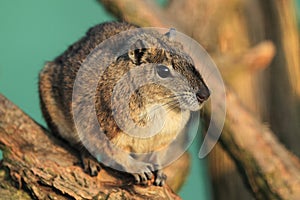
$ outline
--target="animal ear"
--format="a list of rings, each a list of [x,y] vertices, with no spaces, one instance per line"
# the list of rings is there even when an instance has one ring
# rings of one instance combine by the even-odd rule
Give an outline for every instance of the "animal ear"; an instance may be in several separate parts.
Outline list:
[[[176,29],[174,28],[170,28],[169,32],[165,33],[165,37],[166,35],[169,39],[170,40],[174,40],[176,36]]]
[[[128,56],[134,64],[139,65],[142,63],[145,56],[146,50],[147,50],[147,46],[146,46],[145,42],[140,39],[138,39],[130,48],[128,52]]]

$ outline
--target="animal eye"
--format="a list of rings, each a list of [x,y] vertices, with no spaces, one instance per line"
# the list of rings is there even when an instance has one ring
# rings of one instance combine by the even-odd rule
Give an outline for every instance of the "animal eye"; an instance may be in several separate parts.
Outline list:
[[[170,70],[167,66],[163,65],[159,65],[155,68],[157,68],[157,72],[158,74],[161,78],[166,78],[171,76]]]

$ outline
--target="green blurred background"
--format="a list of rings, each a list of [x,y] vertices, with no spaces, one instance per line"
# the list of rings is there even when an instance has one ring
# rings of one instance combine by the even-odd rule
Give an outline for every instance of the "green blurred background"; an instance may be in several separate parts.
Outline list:
[[[38,74],[46,61],[50,61],[63,52],[68,46],[76,41],[85,34],[86,30],[92,26],[99,23],[110,20],[114,20],[113,16],[106,12],[96,0],[55,0],[47,1],[31,0],[25,1],[17,0],[13,1],[5,0],[0,0],[0,92],[16,104],[39,123],[45,125],[42,115],[40,111],[37,86],[38,78]],[[186,183],[180,192],[183,199],[211,199],[210,185],[207,168],[204,160],[197,159],[198,148],[198,144],[193,144],[189,150],[192,154],[192,166],[190,175]],[[297,9],[300,10],[300,0],[297,0]],[[299,25],[300,28],[300,12],[298,13]],[[3,156],[0,150],[0,159]]]
[[[0,0],[0,92],[17,105],[39,123],[45,125],[39,106],[38,91],[38,74],[46,61],[50,61],[63,52],[68,46],[76,41],[85,34],[88,28],[96,24],[110,20],[114,20],[114,17],[104,10],[96,0],[53,0],[49,1],[31,0],[26,1],[18,0],[13,1],[5,0]],[[186,183],[179,193],[183,199],[211,199],[210,190],[210,184],[207,175],[207,169],[204,161],[197,158],[198,149],[197,144],[193,144],[190,149],[193,162],[190,175]],[[3,156],[0,151],[0,158]]]

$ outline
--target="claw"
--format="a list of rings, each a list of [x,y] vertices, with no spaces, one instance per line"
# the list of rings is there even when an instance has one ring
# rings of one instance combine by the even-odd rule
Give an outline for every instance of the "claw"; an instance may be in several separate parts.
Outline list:
[[[167,177],[161,170],[157,170],[156,172],[155,170],[155,178],[154,185],[158,186],[162,186],[164,185],[167,178]]]
[[[142,172],[144,173],[140,173],[132,174],[134,177],[136,184],[146,185],[148,180],[152,180],[150,179],[154,176],[153,175],[151,172],[152,175],[151,175],[147,172]]]
[[[81,153],[81,158],[83,166],[84,171],[90,175],[91,176],[97,176],[100,170],[101,170],[101,166],[99,162],[98,162],[90,155],[84,152]]]
[[[154,176],[152,172],[145,172],[145,176],[146,175],[148,180],[151,180],[153,177]]]

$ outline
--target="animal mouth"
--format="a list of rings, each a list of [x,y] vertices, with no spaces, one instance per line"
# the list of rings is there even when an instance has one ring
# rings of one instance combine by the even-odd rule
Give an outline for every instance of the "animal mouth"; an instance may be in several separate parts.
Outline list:
[[[199,103],[199,105],[201,105],[208,99],[205,99],[196,95],[196,98]]]
[[[185,95],[180,98],[180,105],[181,109],[193,111],[197,111],[201,109],[205,102],[206,101],[207,101],[210,95],[209,91],[204,91],[206,92],[200,91],[197,92],[186,95]]]
[[[197,101],[201,104],[205,102],[203,101],[206,101],[210,96],[210,92],[207,88],[207,90],[200,90],[196,92],[196,97]]]
[[[180,103],[179,105],[182,110],[185,110],[196,111],[200,109],[202,103],[199,103],[195,95],[191,96],[193,95],[187,95],[189,96],[184,96],[180,98]]]

